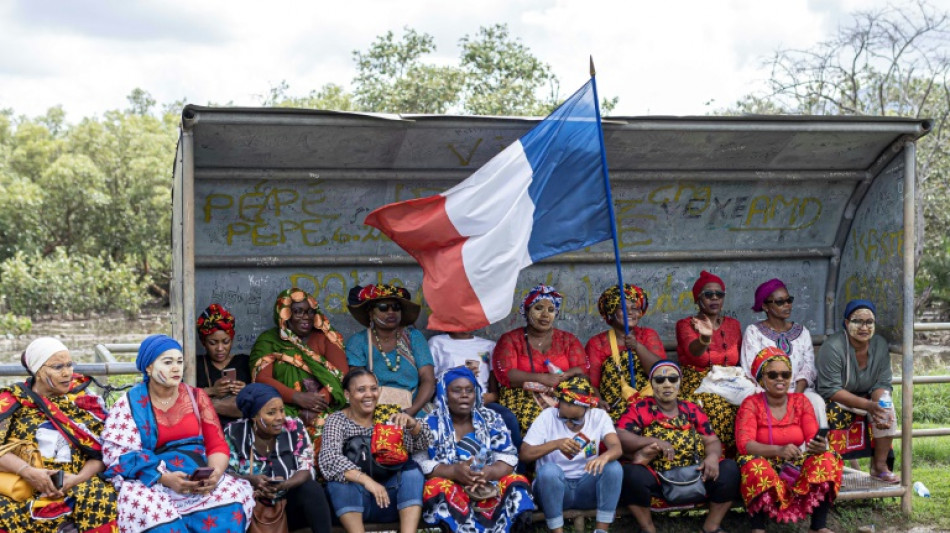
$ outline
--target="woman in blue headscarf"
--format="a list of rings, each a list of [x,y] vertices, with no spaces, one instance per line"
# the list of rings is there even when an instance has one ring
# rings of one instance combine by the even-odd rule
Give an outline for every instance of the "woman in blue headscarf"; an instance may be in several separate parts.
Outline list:
[[[892,392],[892,375],[888,345],[884,338],[875,334],[875,322],[876,308],[871,301],[858,299],[850,301],[845,307],[843,329],[827,337],[820,350],[817,360],[817,391],[827,403],[828,438],[831,448],[848,459],[867,455],[869,436],[873,435],[873,455],[870,471],[871,476],[888,483],[898,484],[901,478],[890,470],[888,463],[893,438],[897,433],[896,415],[892,404],[888,409],[878,403],[881,397]]]
[[[518,453],[511,441],[511,436],[502,419],[496,412],[483,406],[480,386],[472,371],[463,366],[446,370],[438,379],[436,395],[437,407],[425,421],[433,436],[429,449],[418,453],[414,457],[427,477],[423,494],[423,521],[433,525],[442,525],[453,531],[506,533],[522,520],[527,520],[535,506],[531,498],[529,481],[524,476],[512,473],[518,461]]]
[[[254,503],[250,484],[225,473],[228,465],[229,449],[210,398],[203,391],[181,382],[184,368],[182,346],[166,335],[153,335],[142,341],[136,360],[136,368],[143,373],[143,382],[136,385],[114,405],[107,419],[103,435],[103,460],[108,467],[105,474],[118,492],[118,523],[121,532],[146,531],[153,533],[244,531]]]

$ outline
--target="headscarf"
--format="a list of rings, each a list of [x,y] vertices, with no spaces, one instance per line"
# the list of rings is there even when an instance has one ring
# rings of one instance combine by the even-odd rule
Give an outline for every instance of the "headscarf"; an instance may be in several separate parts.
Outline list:
[[[242,414],[244,419],[250,419],[257,415],[260,411],[270,400],[281,397],[278,391],[273,387],[269,385],[261,383],[252,383],[243,387],[236,397],[236,403]]]
[[[156,359],[164,353],[171,350],[176,350],[183,353],[183,347],[174,339],[166,335],[160,334],[148,336],[140,345],[136,360],[136,368],[143,373],[143,380],[146,384],[150,380],[146,370]]]
[[[750,369],[753,376],[757,382],[761,381],[764,370],[769,363],[773,361],[784,361],[790,370],[792,367],[790,360],[787,354],[778,347],[771,346],[763,349],[758,352],[752,362]]]
[[[770,295],[779,289],[787,289],[786,285],[778,278],[774,278],[759,285],[755,291],[754,300],[754,304],[752,308],[753,312],[763,312],[763,305]]]
[[[621,298],[618,284],[610,287],[603,292],[598,300],[598,310],[603,319],[609,324],[616,311],[620,308]],[[629,284],[624,284],[624,294],[626,301],[630,302],[643,313],[646,313],[649,306],[648,296],[643,289],[637,286]]]
[[[847,321],[854,312],[860,309],[868,309],[876,316],[877,314],[875,305],[871,301],[863,299],[856,299],[848,302],[844,311],[844,320]]]
[[[282,291],[277,298],[274,310],[274,320],[278,327],[281,339],[290,342],[305,353],[312,354],[312,350],[290,329],[288,322],[292,316],[291,304],[306,300],[315,312],[313,323],[314,328],[322,331],[328,340],[342,349],[344,348],[342,335],[331,326],[328,319],[319,306],[315,298],[301,289],[295,287]],[[342,380],[342,374],[337,378]]]
[[[235,335],[234,325],[235,321],[233,315],[224,308],[218,304],[215,303],[208,306],[201,315],[197,318],[197,331],[199,336],[203,339],[211,335],[216,331],[220,330],[226,332],[232,340]]]
[[[726,287],[721,278],[707,271],[703,270],[691,289],[694,298],[694,302],[698,302],[700,293],[701,293],[704,286],[710,283],[718,283],[724,291]]]
[[[558,314],[564,297],[553,287],[542,284],[539,284],[528,292],[522,303],[520,310],[521,316],[527,318],[527,310],[535,303],[539,300],[548,299],[555,305],[555,313]]]
[[[33,375],[54,355],[62,351],[68,351],[68,349],[60,340],[50,337],[41,337],[32,341],[24,352],[21,361],[24,367]]]
[[[560,402],[591,408],[597,404],[597,399],[594,393],[592,385],[586,376],[574,376],[560,383],[557,390],[557,397]]]
[[[454,435],[455,431],[448,405],[447,396],[447,389],[452,382],[460,378],[466,379],[472,383],[475,389],[475,398],[472,411],[472,423],[479,442],[487,448],[490,447],[491,439],[489,421],[490,417],[482,401],[482,389],[472,371],[463,365],[443,371],[438,378],[435,398],[436,408],[430,417],[430,427],[432,426],[431,417],[436,416],[436,430],[442,435]],[[453,439],[443,439],[432,444],[436,452],[436,457],[443,457],[454,463],[457,458],[456,443]]]
[[[682,371],[679,365],[673,361],[667,360],[660,360],[654,363],[649,371],[648,380],[651,381],[653,376],[660,368],[665,367],[671,367],[677,370],[678,374],[682,375]]]

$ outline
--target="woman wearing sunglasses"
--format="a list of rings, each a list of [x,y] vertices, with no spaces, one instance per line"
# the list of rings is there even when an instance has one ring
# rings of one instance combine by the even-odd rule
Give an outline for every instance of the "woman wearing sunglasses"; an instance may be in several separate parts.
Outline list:
[[[412,326],[418,317],[421,310],[419,305],[411,301],[410,292],[405,288],[383,284],[377,285],[356,286],[349,291],[347,305],[350,314],[367,329],[351,336],[346,343],[346,352],[349,365],[353,367],[365,367],[376,375],[380,389],[380,403],[399,405],[408,415],[415,416],[432,400],[435,390],[434,362],[424,335]]]
[[[897,434],[896,414],[892,405],[888,408],[880,406],[879,400],[886,393],[892,393],[892,375],[888,345],[884,338],[875,334],[875,305],[867,300],[851,300],[846,306],[844,314],[844,329],[828,336],[818,354],[818,366],[817,392],[827,401],[827,415],[831,445],[838,453],[847,454],[847,458],[867,456],[870,438],[873,434],[873,457],[870,469],[871,476],[887,483],[898,484],[901,478],[891,471],[888,465],[892,441]],[[863,436],[859,439],[849,438],[856,433]]]
[[[558,385],[558,406],[545,409],[532,424],[523,440],[520,459],[525,462],[537,461],[536,476],[533,487],[535,496],[544,513],[547,527],[555,533],[562,533],[564,521],[563,512],[570,509],[596,509],[595,533],[605,533],[614,519],[622,482],[622,469],[617,460],[622,454],[621,445],[609,415],[602,409],[592,408],[598,401],[586,376],[574,376]],[[606,451],[600,452],[601,444],[606,445]]]
[[[683,372],[682,378],[681,397],[702,405],[703,409],[726,450],[730,452],[735,448],[734,425],[737,407],[718,395],[706,393],[693,395],[712,366],[738,366],[740,361],[741,327],[739,321],[722,314],[726,294],[725,284],[721,278],[704,270],[691,288],[698,311],[696,315],[679,320],[676,325],[677,351]]]
[[[789,295],[786,285],[777,278],[765,282],[758,286],[755,292],[753,311],[765,313],[766,318],[747,327],[744,332],[741,353],[741,364],[746,373],[752,378],[751,367],[753,359],[762,349],[772,346],[782,349],[789,357],[792,367],[792,392],[804,393],[813,405],[820,427],[827,427],[824,401],[815,391],[816,370],[814,348],[809,330],[801,324],[790,321],[794,297]]]
[[[280,293],[275,302],[273,316],[276,326],[260,334],[251,350],[250,363],[254,381],[272,386],[281,394],[287,416],[302,419],[317,453],[324,424],[329,414],[342,408],[346,404],[342,389],[342,378],[348,370],[341,334],[332,327],[313,296],[298,288],[291,288]]]
[[[764,533],[768,518],[780,522],[795,522],[811,515],[810,533],[832,533],[826,526],[827,515],[841,485],[843,468],[841,457],[829,448],[827,438],[819,433],[819,427],[811,404],[803,394],[791,392],[793,375],[791,362],[785,352],[775,346],[761,349],[753,360],[751,369],[764,392],[747,397],[741,405],[737,418],[736,435],[741,476],[741,493],[747,510],[752,516],[752,530],[757,533]]]
[[[638,523],[641,532],[652,533],[656,531],[652,519],[650,508],[652,497],[662,498],[662,489],[656,473],[679,467],[695,466],[702,474],[710,510],[703,525],[703,533],[723,532],[719,525],[732,504],[738,498],[739,470],[734,460],[722,458],[722,446],[707,417],[696,404],[678,399],[681,383],[680,367],[672,361],[660,360],[651,367],[648,378],[653,389],[653,396],[642,398],[627,411],[618,423],[618,434],[625,455],[633,458],[633,463],[623,465],[623,488],[620,503],[627,505]]]

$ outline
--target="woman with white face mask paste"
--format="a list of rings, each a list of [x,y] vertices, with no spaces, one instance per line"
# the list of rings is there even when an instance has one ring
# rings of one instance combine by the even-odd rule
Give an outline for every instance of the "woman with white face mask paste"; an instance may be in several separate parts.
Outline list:
[[[887,341],[875,333],[876,307],[869,300],[852,300],[845,306],[843,329],[828,337],[822,345],[817,358],[817,392],[827,401],[828,437],[830,447],[847,458],[867,456],[867,433],[869,428],[874,438],[870,475],[882,481],[897,485],[901,478],[888,468],[888,458],[893,438],[897,433],[896,415],[892,403],[889,407],[881,406],[882,395],[887,400],[892,392],[892,370]],[[855,422],[861,422],[863,415],[867,426],[858,442],[850,437],[850,429]]]
[[[136,385],[117,401],[110,413],[103,436],[104,461],[108,467],[104,477],[111,480],[118,493],[119,527],[122,532],[145,531],[166,533],[172,531],[213,533],[245,529],[254,504],[251,485],[226,473],[230,451],[210,398],[202,390],[183,383],[184,357],[180,343],[165,335],[153,335],[142,341],[136,360],[136,368],[143,372],[143,382]]]

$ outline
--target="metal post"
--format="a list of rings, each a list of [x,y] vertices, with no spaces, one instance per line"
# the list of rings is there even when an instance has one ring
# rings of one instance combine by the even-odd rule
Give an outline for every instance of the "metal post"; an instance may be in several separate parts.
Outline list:
[[[194,228],[195,224],[194,195],[194,181],[195,177],[194,160],[194,136],[191,130],[183,131],[181,148],[182,152],[182,224],[181,228],[182,234],[182,312],[181,341],[184,349],[185,363],[184,381],[192,385],[196,384],[195,359],[196,354],[195,303],[195,263]]]
[[[901,481],[905,492],[902,496],[902,511],[906,516],[912,513],[912,494],[913,400],[914,383],[913,385],[914,300],[915,254],[916,248],[915,232],[916,216],[916,146],[914,142],[907,142],[904,148],[903,211],[904,234],[903,259],[903,315],[902,328],[903,332],[902,391]]]

